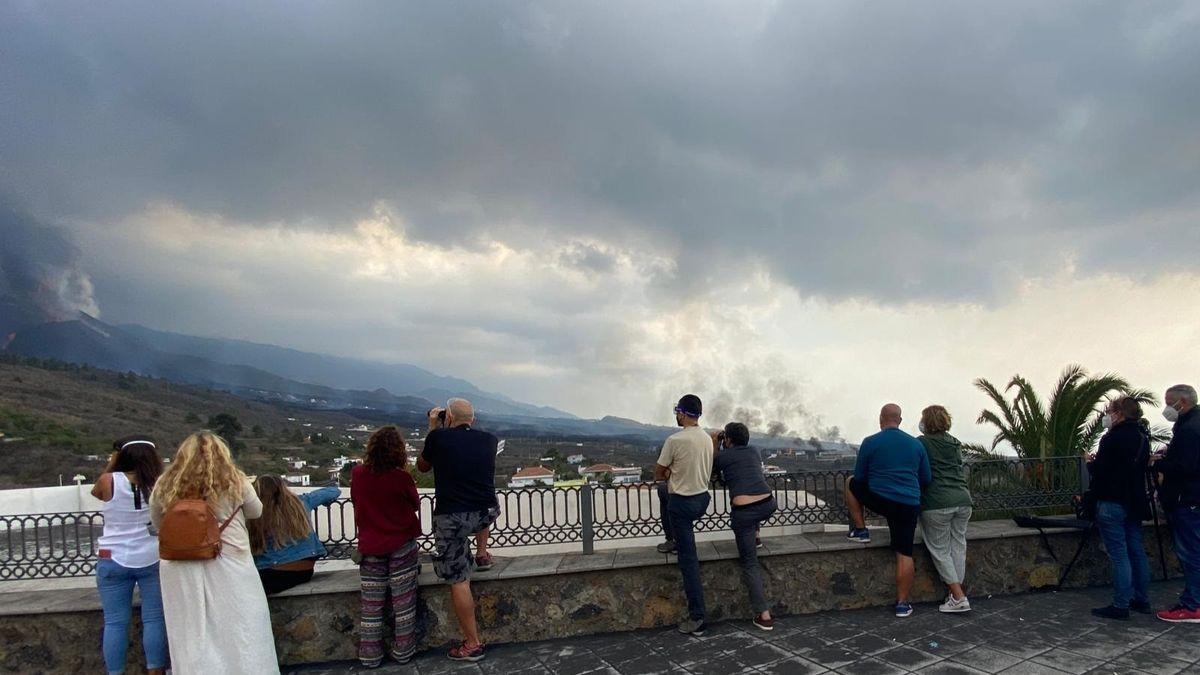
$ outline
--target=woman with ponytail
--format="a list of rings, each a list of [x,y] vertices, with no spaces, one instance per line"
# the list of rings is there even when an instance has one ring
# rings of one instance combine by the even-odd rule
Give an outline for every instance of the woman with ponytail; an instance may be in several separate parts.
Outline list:
[[[141,601],[142,642],[148,673],[155,675],[163,673],[167,664],[167,645],[159,577],[158,541],[150,526],[149,497],[163,469],[153,438],[137,435],[115,440],[108,464],[90,493],[103,502],[104,531],[99,540],[99,559],[96,566],[96,578],[104,616],[103,651],[107,672],[124,674],[134,587],[138,588]]]

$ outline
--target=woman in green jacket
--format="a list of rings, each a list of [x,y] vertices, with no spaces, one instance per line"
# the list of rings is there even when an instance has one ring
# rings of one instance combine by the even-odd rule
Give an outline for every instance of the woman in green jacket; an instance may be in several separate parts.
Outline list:
[[[967,526],[972,514],[972,500],[965,477],[960,442],[948,433],[951,425],[951,416],[945,408],[939,405],[926,407],[922,412],[919,439],[927,452],[933,480],[923,490],[921,522],[924,542],[943,581],[948,586],[948,596],[939,609],[942,613],[970,612],[971,607],[962,587],[965,574]]]

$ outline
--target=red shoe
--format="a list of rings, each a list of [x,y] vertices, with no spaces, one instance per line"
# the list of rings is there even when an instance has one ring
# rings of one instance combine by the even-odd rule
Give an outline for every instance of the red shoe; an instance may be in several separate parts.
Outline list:
[[[490,570],[493,566],[493,560],[492,556],[491,553],[480,555],[475,556],[476,571],[481,571],[479,572]]]
[[[1161,620],[1174,623],[1200,623],[1200,609],[1188,609],[1181,607],[1177,607],[1172,609],[1158,612],[1156,617]]]

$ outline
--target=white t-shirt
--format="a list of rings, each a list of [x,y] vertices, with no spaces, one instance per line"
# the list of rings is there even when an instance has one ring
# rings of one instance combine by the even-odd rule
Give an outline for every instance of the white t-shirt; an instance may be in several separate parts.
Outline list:
[[[668,482],[668,493],[684,496],[692,496],[709,491],[713,460],[713,439],[701,427],[686,427],[686,428],[670,436],[664,444],[657,463],[672,470]]]

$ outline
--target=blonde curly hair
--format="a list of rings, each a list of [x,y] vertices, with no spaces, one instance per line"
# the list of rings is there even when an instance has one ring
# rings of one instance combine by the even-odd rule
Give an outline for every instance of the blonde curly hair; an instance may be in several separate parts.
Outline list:
[[[164,510],[168,509],[179,500],[190,498],[204,498],[217,503],[228,500],[240,502],[244,483],[248,478],[233,462],[229,448],[223,439],[209,431],[201,431],[193,434],[183,441],[169,467],[157,481],[150,500]]]

